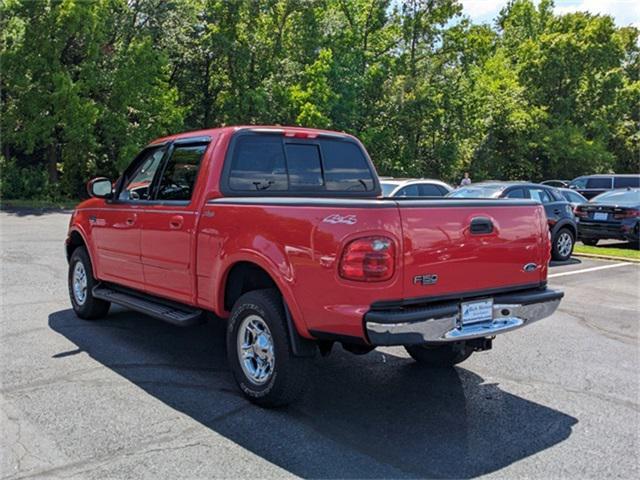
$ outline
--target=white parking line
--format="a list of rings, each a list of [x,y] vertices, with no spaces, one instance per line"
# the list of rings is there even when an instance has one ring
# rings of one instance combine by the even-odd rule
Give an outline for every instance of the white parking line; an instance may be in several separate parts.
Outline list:
[[[595,271],[607,269],[620,267],[628,265],[633,265],[633,263],[627,262],[618,263],[606,265],[578,270],[566,272],[552,274],[548,275],[548,278],[551,278],[571,275],[590,272]]]

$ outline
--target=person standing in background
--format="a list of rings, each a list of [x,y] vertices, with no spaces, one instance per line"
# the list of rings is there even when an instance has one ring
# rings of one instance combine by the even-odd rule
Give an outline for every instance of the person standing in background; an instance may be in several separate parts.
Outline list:
[[[464,176],[460,183],[460,186],[465,186],[471,184],[471,180],[468,172],[466,172],[465,171]]]

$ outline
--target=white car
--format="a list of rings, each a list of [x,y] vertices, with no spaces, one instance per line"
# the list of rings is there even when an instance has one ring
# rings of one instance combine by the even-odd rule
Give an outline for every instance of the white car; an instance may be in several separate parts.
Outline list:
[[[402,179],[384,178],[380,181],[382,189],[382,193],[384,197],[442,197],[453,190],[449,185],[439,180],[427,179]]]

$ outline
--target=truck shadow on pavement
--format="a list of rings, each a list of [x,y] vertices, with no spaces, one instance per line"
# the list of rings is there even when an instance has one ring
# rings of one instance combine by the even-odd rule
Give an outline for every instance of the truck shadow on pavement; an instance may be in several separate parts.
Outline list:
[[[337,345],[329,358],[317,358],[308,393],[297,405],[285,409],[266,410],[253,406],[241,397],[227,368],[223,321],[215,320],[185,330],[137,314],[113,307],[108,318],[95,322],[80,321],[70,309],[49,315],[49,327],[69,340],[77,347],[57,354],[53,358],[64,358],[83,352],[166,404],[268,461],[298,476],[312,478],[416,478],[420,477],[467,478],[495,471],[568,439],[577,420],[569,415],[503,391],[497,384],[484,383],[480,376],[464,368],[437,370],[422,369],[407,358],[379,351],[362,356],[349,355]]]

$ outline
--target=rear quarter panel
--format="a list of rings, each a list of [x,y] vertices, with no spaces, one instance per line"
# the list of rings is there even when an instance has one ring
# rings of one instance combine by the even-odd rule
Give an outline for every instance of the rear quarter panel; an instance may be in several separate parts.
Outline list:
[[[400,255],[402,234],[397,207],[392,201],[358,201],[340,200],[340,204],[319,206],[305,204],[310,199],[278,199],[279,205],[273,205],[274,200],[255,198],[243,200],[229,198],[210,201],[204,208],[199,226],[197,267],[199,303],[224,317],[229,315],[224,308],[224,283],[228,272],[237,262],[248,261],[258,264],[270,274],[284,295],[300,333],[310,337],[309,330],[323,331],[341,335],[364,337],[362,317],[374,301],[397,298],[402,295],[402,269],[398,267],[389,281],[374,283],[347,281],[338,276],[338,265],[343,246],[355,238],[371,235],[385,235],[396,241],[396,255]],[[402,264],[396,257],[396,267]]]

